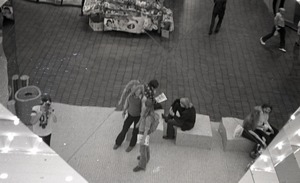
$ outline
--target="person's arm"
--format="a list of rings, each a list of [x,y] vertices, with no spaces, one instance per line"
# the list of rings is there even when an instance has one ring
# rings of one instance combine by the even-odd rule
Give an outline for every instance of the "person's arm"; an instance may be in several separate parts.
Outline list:
[[[38,122],[40,117],[41,117],[42,113],[39,109],[38,111],[38,107],[40,106],[34,106],[32,109],[32,111],[30,115],[31,117],[30,122],[33,126],[34,125]]]
[[[129,97],[130,96],[128,96],[125,101],[123,108],[122,117],[124,118],[126,114],[127,110],[129,106],[129,101],[128,103]]]
[[[277,13],[275,17],[274,18],[274,24],[276,28],[277,31],[279,29],[278,24],[278,22],[280,18],[280,13]]]

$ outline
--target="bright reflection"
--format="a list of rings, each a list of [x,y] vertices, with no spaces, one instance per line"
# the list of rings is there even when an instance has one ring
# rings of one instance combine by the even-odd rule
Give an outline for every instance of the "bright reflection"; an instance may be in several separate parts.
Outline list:
[[[265,162],[267,162],[268,158],[266,155],[261,155],[260,158]]]
[[[14,133],[10,133],[6,136],[8,136],[8,140],[11,141],[14,139],[15,134]]]
[[[29,149],[29,152],[32,154],[36,154],[38,150],[39,149],[35,147],[31,149]]]
[[[295,120],[295,115],[293,115],[295,114],[291,115],[290,119],[293,120]]]
[[[300,136],[300,129],[296,131],[295,135],[296,135]]]
[[[277,157],[278,161],[282,162],[281,161],[286,157],[283,155]]]
[[[37,140],[38,142],[42,142],[43,141],[42,138],[38,137]]]
[[[250,167],[251,172],[252,171],[254,171],[256,167],[253,165]]]
[[[11,149],[7,146],[2,149],[2,153],[8,153],[10,150]]]
[[[73,177],[71,176],[67,176],[65,179],[66,182],[71,182],[73,179]]]
[[[272,168],[270,167],[268,167],[264,169],[265,171],[270,172],[271,172]]]
[[[8,178],[8,174],[6,173],[1,173],[0,175],[0,179],[7,179]]]
[[[17,126],[20,122],[19,117],[18,119],[15,115],[14,121],[14,125],[16,125]]]
[[[281,150],[283,146],[283,142],[279,142],[275,147],[276,149],[276,147],[280,150]]]

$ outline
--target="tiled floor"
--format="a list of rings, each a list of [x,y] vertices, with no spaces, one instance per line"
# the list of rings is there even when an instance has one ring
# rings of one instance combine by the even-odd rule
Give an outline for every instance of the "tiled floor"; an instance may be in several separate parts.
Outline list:
[[[161,38],[156,32],[138,35],[121,32],[93,32],[88,25],[88,18],[79,16],[81,8],[72,6],[54,6],[47,4],[24,1],[15,1],[16,37],[17,55],[20,74],[29,74],[31,83],[40,87],[43,92],[49,92],[56,102],[87,106],[115,107],[123,87],[130,79],[139,79],[146,81],[154,77],[160,81],[160,91],[165,92],[169,100],[163,105],[166,109],[175,98],[183,96],[190,97],[195,106],[198,113],[209,115],[213,121],[220,121],[221,117],[229,116],[243,118],[247,115],[253,106],[266,102],[274,105],[274,111],[270,120],[276,127],[281,127],[300,103],[299,88],[299,49],[293,46],[296,38],[296,32],[288,29],[286,37],[287,50],[286,54],[281,53],[277,47],[279,41],[276,37],[267,42],[267,46],[261,46],[258,39],[272,28],[272,15],[267,9],[263,1],[235,0],[228,1],[226,13],[222,27],[219,33],[208,37],[208,31],[213,3],[209,0],[165,0],[165,6],[173,9],[175,26],[175,31],[171,33],[170,39]]]
[[[14,1],[16,37],[17,58],[19,74],[29,74],[31,84],[36,85],[44,92],[50,93],[56,103],[55,108],[59,121],[53,134],[53,147],[61,156],[90,182],[223,182],[237,182],[244,173],[244,169],[250,160],[247,153],[223,152],[220,137],[216,131],[218,124],[213,124],[214,132],[213,147],[211,151],[193,148],[179,147],[168,141],[162,144],[151,144],[151,158],[146,172],[135,173],[131,172],[137,163],[138,148],[129,153],[125,152],[127,142],[117,151],[111,150],[115,139],[123,123],[119,113],[113,111],[124,85],[131,79],[140,79],[146,81],[155,77],[160,81],[160,91],[166,93],[168,100],[163,107],[168,108],[173,100],[184,95],[191,99],[198,113],[209,115],[212,121],[220,121],[221,117],[236,117],[241,119],[248,114],[253,106],[266,102],[275,106],[269,121],[277,127],[282,127],[289,116],[300,104],[299,66],[299,49],[293,46],[297,34],[288,28],[286,37],[287,53],[282,53],[277,49],[278,37],[268,41],[266,46],[260,46],[259,37],[269,32],[272,26],[272,15],[267,9],[263,1],[245,0],[229,0],[222,28],[218,34],[208,36],[208,31],[213,3],[209,0],[166,0],[165,5],[174,11],[175,30],[169,39],[162,38],[155,32],[139,35],[117,32],[93,32],[88,25],[88,18],[79,16],[81,10],[77,7],[57,6],[20,0]]]
[[[103,182],[165,182],[163,183],[172,182],[219,183],[235,183],[242,177],[245,172],[246,167],[250,160],[248,153],[236,152],[223,152],[221,137],[217,131],[219,123],[212,123],[213,137],[212,150],[186,147],[175,145],[173,141],[166,140],[162,143],[153,143],[150,145],[151,153],[151,158],[147,166],[147,170],[141,172],[135,173],[131,170],[138,164],[136,158],[139,153],[139,149],[137,145],[130,153],[124,152],[128,145],[128,141],[125,141],[119,149],[115,150],[112,149],[116,137],[122,128],[123,120],[121,116],[121,112],[114,111],[114,108],[95,108],[74,106],[55,103],[54,107],[59,121],[54,131],[52,138],[52,148],[59,154],[76,170],[88,181],[92,183]]]

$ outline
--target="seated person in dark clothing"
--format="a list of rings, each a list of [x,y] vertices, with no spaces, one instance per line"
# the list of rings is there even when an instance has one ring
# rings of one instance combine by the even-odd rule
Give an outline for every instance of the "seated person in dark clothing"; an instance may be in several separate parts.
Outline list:
[[[259,156],[262,150],[262,148],[265,148],[273,139],[277,134],[278,130],[268,122],[269,117],[269,113],[271,113],[273,107],[267,104],[263,104],[262,106],[258,106],[254,107],[254,109],[245,119],[243,123],[244,132],[243,130],[242,136],[256,143],[256,145],[254,149],[250,154],[250,156],[254,159],[258,156]]]
[[[174,126],[176,127],[180,127],[182,131],[184,131],[191,130],[194,126],[196,118],[196,113],[195,109],[193,105],[188,98],[179,98],[181,99],[176,99],[170,107],[168,117],[163,114],[162,115],[163,118],[167,124],[167,135],[162,137],[165,139],[174,139],[175,137],[175,133]]]

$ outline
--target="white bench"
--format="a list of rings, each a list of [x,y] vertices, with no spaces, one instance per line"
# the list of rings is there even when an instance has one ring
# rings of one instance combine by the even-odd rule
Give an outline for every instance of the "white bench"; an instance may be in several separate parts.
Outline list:
[[[153,134],[150,135],[150,143],[153,142],[157,142],[162,143],[164,141],[162,137],[166,134],[166,124],[162,118],[161,115],[162,113],[163,115],[164,111],[163,109],[158,109],[160,110],[155,110],[155,114],[156,112],[159,116],[159,124],[156,130]],[[134,125],[133,123],[127,133],[127,138],[125,139],[129,142],[132,136],[133,126]]]
[[[211,149],[212,143],[212,132],[210,120],[209,116],[206,115],[196,114],[196,121],[194,126],[192,130],[187,131],[183,131],[179,128],[177,128],[176,137],[176,142],[175,140],[176,145],[181,145],[186,146],[203,148],[207,149]]]
[[[243,137],[234,137],[234,132],[237,125],[242,125],[243,121],[243,120],[237,118],[225,117],[221,119],[223,120],[219,126],[219,133],[221,134],[223,146],[224,151],[237,151],[250,152],[253,148],[255,144],[255,143]]]

